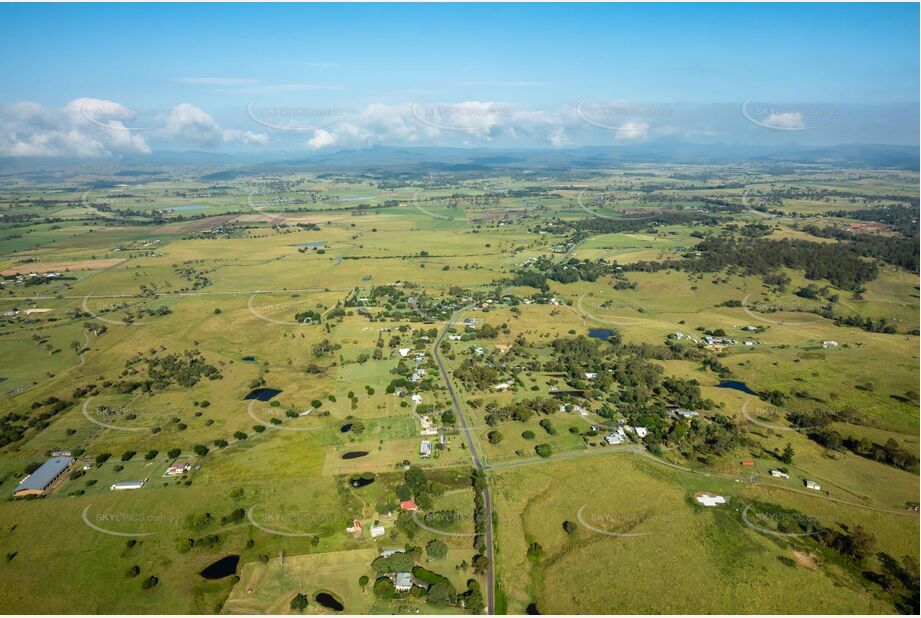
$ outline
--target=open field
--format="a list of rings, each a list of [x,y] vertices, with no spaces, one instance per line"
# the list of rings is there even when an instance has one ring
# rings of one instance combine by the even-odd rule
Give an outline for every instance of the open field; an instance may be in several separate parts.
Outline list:
[[[333,613],[314,600],[320,591],[335,595],[347,613],[523,613],[531,603],[542,613],[725,613],[892,613],[908,608],[904,592],[879,585],[888,555],[907,571],[918,558],[918,276],[899,243],[881,246],[839,234],[871,222],[892,239],[916,240],[893,215],[867,222],[862,211],[875,204],[917,210],[917,173],[823,167],[813,177],[753,164],[737,167],[627,164],[616,169],[416,173],[292,172],[219,176],[193,167],[144,172],[127,182],[105,170],[52,182],[10,178],[0,194],[0,214],[17,216],[0,225],[0,491],[1,610],[31,613],[289,613],[294,594],[308,595],[307,613]],[[446,579],[455,595],[441,604],[418,582],[411,593],[388,593],[372,563],[390,549],[405,550],[413,564]],[[13,497],[21,480],[58,451],[76,460],[42,498]],[[819,522],[824,530],[778,537],[746,524],[743,510],[776,533],[780,516]],[[811,259],[774,263],[775,242],[807,247]],[[239,560],[214,580],[202,570],[228,556]],[[729,498],[724,506],[703,508],[694,497],[708,492]],[[141,488],[113,492],[113,483],[145,480]],[[815,273],[816,255],[836,267]],[[16,278],[28,273],[62,273],[62,277]]]

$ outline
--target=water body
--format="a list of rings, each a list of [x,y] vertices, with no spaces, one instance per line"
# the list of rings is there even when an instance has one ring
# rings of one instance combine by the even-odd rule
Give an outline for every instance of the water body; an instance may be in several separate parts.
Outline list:
[[[212,580],[221,579],[235,574],[240,557],[239,555],[230,555],[222,558],[208,566],[200,572],[200,576],[206,579]]]
[[[344,606],[342,602],[330,593],[324,592],[320,592],[315,595],[315,601],[324,607],[333,611],[340,612],[344,610]]]
[[[611,337],[614,333],[613,329],[593,328],[588,331],[589,337],[601,340],[606,340]]]
[[[247,356],[243,356],[240,360],[247,362],[253,362],[257,359],[255,358],[257,357],[249,355]]]
[[[352,423],[346,423],[340,427],[340,432],[342,433],[346,433],[350,431],[353,425]]]
[[[527,606],[526,611],[528,615],[541,615],[541,613],[538,609],[536,605],[536,603],[532,602]]]
[[[206,208],[206,206],[199,204],[195,204],[191,205],[174,206],[162,209],[160,210],[185,211],[189,211],[198,210]]]
[[[354,477],[350,478],[350,484],[355,488],[361,488],[369,485],[373,483],[375,479],[372,477],[363,477]]]
[[[301,247],[324,247],[328,244],[324,241],[319,241],[317,242],[310,242],[293,244],[288,246]]]
[[[719,381],[718,388],[726,388],[736,390],[750,395],[757,396],[757,394],[747,386],[745,382],[732,380]]]
[[[341,458],[345,460],[354,459],[366,456],[370,453],[363,451],[351,451],[343,454]]]
[[[249,400],[268,401],[282,392],[281,390],[268,388],[258,388],[251,391],[244,399]]]
[[[374,195],[369,196],[360,197],[340,198],[337,199],[338,202],[357,202],[374,199],[378,196]]]

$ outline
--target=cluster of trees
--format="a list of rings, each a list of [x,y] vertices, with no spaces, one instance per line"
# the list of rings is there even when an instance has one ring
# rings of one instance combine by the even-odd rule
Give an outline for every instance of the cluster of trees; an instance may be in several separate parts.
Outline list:
[[[739,267],[749,274],[766,276],[775,275],[777,270],[785,267],[804,271],[805,278],[813,280],[825,279],[841,289],[858,290],[865,283],[874,279],[878,274],[878,267],[875,263],[865,260],[851,246],[839,243],[822,243],[802,240],[754,238],[709,237],[703,240],[682,260],[645,261],[623,266],[623,270],[651,272],[674,269],[695,272],[718,272],[730,267]]]

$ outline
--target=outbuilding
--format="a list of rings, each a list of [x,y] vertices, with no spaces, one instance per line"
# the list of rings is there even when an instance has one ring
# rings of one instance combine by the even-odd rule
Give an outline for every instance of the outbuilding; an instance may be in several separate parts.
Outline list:
[[[72,457],[63,456],[49,459],[31,474],[21,481],[14,491],[14,496],[40,495],[44,495],[49,487],[67,471],[74,461]]]

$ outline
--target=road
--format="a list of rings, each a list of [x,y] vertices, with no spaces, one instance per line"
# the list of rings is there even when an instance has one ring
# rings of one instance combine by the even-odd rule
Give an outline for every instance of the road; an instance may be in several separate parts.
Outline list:
[[[459,401],[451,379],[441,357],[440,346],[455,320],[456,312],[448,321],[435,342],[433,354],[451,398],[454,411],[459,423],[467,447],[475,467],[480,472],[485,474],[485,468],[481,460],[467,420]],[[487,578],[488,582],[486,600],[487,613],[491,615],[495,613],[495,586],[492,517],[492,506],[488,483],[483,492],[486,515],[486,538],[487,556],[489,563]]]

